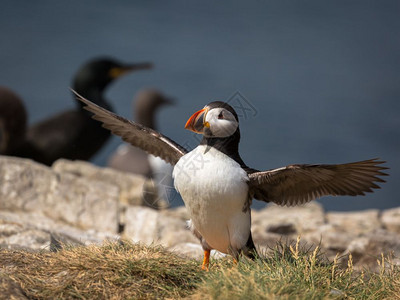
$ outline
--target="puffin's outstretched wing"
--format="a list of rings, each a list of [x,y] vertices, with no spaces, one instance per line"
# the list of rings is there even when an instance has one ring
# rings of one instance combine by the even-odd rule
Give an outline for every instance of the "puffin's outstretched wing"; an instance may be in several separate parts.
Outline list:
[[[81,96],[73,90],[72,90],[80,101],[86,105],[84,108],[94,114],[93,119],[100,121],[103,127],[110,130],[114,134],[120,136],[123,140],[133,145],[142,149],[150,154],[161,158],[174,166],[180,158],[187,153],[186,149],[160,133],[154,130],[137,123],[130,121],[107,110],[95,104]]]
[[[389,169],[380,165],[386,162],[373,159],[363,161],[344,164],[321,164],[311,165],[301,164],[290,165],[285,167],[267,171],[257,172],[249,172],[249,184],[251,196],[258,200],[269,202],[273,202],[279,205],[283,205],[292,206],[308,202],[325,195],[352,195],[350,196],[362,195],[366,192],[372,192],[372,189],[381,188],[374,182],[386,182],[377,176],[388,175],[381,170]]]

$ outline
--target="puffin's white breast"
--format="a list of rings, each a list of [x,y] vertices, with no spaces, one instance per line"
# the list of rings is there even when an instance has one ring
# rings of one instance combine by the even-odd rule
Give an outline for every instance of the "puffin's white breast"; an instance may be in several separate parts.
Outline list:
[[[180,193],[191,216],[193,224],[211,247],[222,252],[227,253],[230,247],[236,250],[240,249],[246,244],[250,231],[250,211],[243,212],[243,208],[248,196],[248,176],[238,163],[226,155],[212,147],[201,145],[195,149],[182,157],[174,167],[173,175],[176,189]]]

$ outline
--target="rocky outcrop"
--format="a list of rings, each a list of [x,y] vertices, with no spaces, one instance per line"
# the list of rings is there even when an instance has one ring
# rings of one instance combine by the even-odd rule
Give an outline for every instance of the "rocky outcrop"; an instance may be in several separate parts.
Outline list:
[[[61,159],[53,164],[52,169],[59,174],[69,174],[74,175],[79,178],[84,178],[96,182],[100,182],[108,185],[112,185],[118,188],[119,203],[130,205],[141,205],[150,206],[157,209],[166,207],[166,202],[162,199],[158,199],[157,194],[157,190],[152,181],[142,176],[117,171],[110,168],[99,168],[90,163],[81,161],[72,161]]]
[[[382,222],[384,228],[391,232],[397,233],[400,234],[400,206],[399,208],[395,208],[386,210],[382,212],[381,218]]]
[[[105,239],[114,240],[120,238],[117,234],[109,232],[99,231],[93,228],[84,230],[50,218],[38,212],[14,212],[0,211],[0,247],[13,248],[18,248],[34,250],[56,250],[60,243],[74,245],[87,245],[92,243],[101,244]]]
[[[159,199],[152,182],[140,176],[120,172],[106,168],[100,168],[86,162],[59,160],[50,168],[36,163],[30,160],[0,156],[0,247],[58,251],[64,244],[75,244],[84,245],[123,238],[147,244],[158,243],[171,250],[190,257],[201,257],[203,252],[198,241],[186,228],[186,221],[189,217],[184,207],[165,209],[165,201]],[[395,256],[400,257],[400,207],[383,211],[371,210],[356,212],[325,212],[317,202],[298,207],[280,207],[273,205],[252,213],[252,230],[255,243],[262,253],[275,245],[277,241],[293,241],[300,235],[303,243],[310,245],[321,245],[323,251],[332,259],[337,253],[344,254],[352,252],[355,266],[370,266],[376,264],[376,259],[381,253],[387,255],[393,252]]]
[[[253,224],[252,229],[255,242],[263,251],[280,240],[291,242],[295,241],[297,237],[301,235],[301,240],[307,247],[319,245],[326,256],[332,261],[339,252],[339,257],[344,257],[351,252],[355,267],[377,267],[377,260],[382,255],[392,257],[393,263],[400,264],[400,235],[397,229],[400,222],[400,218],[390,217],[391,226],[387,226],[388,214],[392,215],[396,213],[397,209],[386,210],[382,212],[375,210],[369,210],[354,212],[324,212],[321,206],[316,201],[303,206],[290,208],[271,205],[260,211],[253,214]],[[342,262],[345,266],[348,262],[343,258]]]

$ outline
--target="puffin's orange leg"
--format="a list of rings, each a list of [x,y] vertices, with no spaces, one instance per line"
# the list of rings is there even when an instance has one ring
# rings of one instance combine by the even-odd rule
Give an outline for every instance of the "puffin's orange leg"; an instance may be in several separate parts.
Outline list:
[[[210,250],[204,250],[204,257],[202,266],[202,270],[208,271],[209,269],[209,262],[210,254]]]

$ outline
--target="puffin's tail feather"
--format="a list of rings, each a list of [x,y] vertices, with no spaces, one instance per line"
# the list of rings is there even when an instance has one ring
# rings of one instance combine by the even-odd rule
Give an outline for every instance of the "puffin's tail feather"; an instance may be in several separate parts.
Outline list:
[[[250,234],[248,240],[246,243],[245,247],[242,250],[243,255],[244,255],[249,258],[253,260],[255,260],[257,256],[258,258],[258,253],[254,244],[251,233]]]

